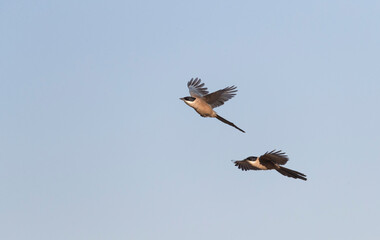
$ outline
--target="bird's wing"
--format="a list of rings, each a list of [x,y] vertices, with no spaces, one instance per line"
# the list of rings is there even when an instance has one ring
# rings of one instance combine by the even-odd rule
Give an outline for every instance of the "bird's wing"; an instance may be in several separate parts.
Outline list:
[[[213,108],[214,108],[218,107],[222,105],[227,101],[236,95],[237,89],[236,91],[236,86],[231,86],[225,88],[209,94],[205,96],[204,97],[205,101]]]
[[[247,158],[247,159],[240,161],[234,161],[235,166],[236,166],[243,171],[254,170],[260,170],[260,169],[255,167],[250,164],[248,159],[250,158]]]
[[[208,94],[209,93],[206,87],[204,87],[204,83],[201,83],[201,79],[197,78],[193,79],[193,77],[187,84],[187,85],[189,89],[190,95],[193,97],[203,97],[203,96]]]
[[[272,150],[271,152],[267,152],[261,156],[260,156],[259,160],[263,162],[268,161],[272,162],[279,165],[283,165],[287,163],[288,159],[288,157],[285,153],[280,150],[276,151],[277,150]]]

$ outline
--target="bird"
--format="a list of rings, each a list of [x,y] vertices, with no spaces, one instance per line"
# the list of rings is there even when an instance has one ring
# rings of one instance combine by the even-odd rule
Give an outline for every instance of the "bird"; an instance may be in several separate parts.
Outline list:
[[[281,174],[285,176],[306,181],[307,179],[305,174],[280,166],[281,165],[285,165],[289,159],[285,153],[280,150],[276,151],[277,150],[271,150],[273,151],[267,152],[259,157],[251,156],[243,160],[239,161],[232,161],[236,166],[243,171],[254,170],[268,170],[275,169]]]
[[[204,83],[202,83],[200,78],[192,78],[187,84],[191,96],[180,98],[180,100],[184,101],[187,105],[191,107],[199,114],[203,117],[207,117],[216,118],[224,123],[234,127],[244,133],[246,132],[241,129],[231,122],[218,115],[213,109],[222,105],[227,101],[236,95],[237,90],[235,86],[230,86],[211,93],[210,94],[205,86],[204,88]]]

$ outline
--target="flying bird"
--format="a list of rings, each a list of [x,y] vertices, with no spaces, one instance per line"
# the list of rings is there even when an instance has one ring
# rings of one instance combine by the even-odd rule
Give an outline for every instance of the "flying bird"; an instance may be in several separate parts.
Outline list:
[[[199,114],[203,117],[209,117],[216,118],[224,123],[234,127],[244,133],[246,132],[235,125],[235,124],[223,118],[216,113],[213,109],[222,105],[227,101],[236,95],[237,89],[236,91],[236,86],[232,86],[216,91],[210,94],[205,86],[204,88],[204,83],[201,83],[201,79],[197,78],[193,79],[193,77],[187,84],[191,96],[180,98],[180,100],[183,100],[187,105],[191,107]]]
[[[302,173],[281,166],[279,165],[284,165],[288,162],[288,157],[285,153],[280,150],[278,151],[274,150],[270,152],[267,152],[259,157],[251,156],[243,160],[239,161],[233,161],[236,166],[243,171],[254,170],[268,170],[275,169],[281,174],[285,176],[297,179],[307,180],[306,175]]]

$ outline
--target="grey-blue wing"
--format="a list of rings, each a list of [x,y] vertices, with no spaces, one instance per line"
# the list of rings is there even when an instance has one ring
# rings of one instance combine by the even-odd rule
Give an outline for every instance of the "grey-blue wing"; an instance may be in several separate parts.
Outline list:
[[[209,93],[206,87],[204,87],[204,83],[201,83],[201,79],[197,78],[193,79],[193,77],[187,84],[187,85],[189,89],[190,95],[193,97],[203,97],[203,96],[208,94]]]
[[[230,99],[235,96],[237,91],[236,86],[230,86],[212,93],[208,94],[209,95],[204,96],[204,100],[213,108],[219,107],[220,106]]]
[[[281,150],[275,151],[277,150],[273,150],[270,152],[266,152],[264,155],[260,156],[260,161],[265,162],[265,161],[269,161],[279,165],[283,165],[287,163],[288,159],[289,160],[287,155],[283,152]]]

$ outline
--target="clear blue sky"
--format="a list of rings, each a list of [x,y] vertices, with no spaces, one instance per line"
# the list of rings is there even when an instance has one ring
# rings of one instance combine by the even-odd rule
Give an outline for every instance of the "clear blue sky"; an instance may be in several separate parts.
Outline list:
[[[380,31],[380,1],[60,1],[7,1],[0,2],[0,238],[9,240],[150,239],[178,240],[209,239],[227,240],[232,239],[379,239],[380,195]],[[245,130],[246,135],[214,119],[204,119],[177,98],[189,95],[186,82],[193,77],[201,77],[211,92],[235,84],[239,94],[216,111]],[[275,171],[257,172],[241,172],[230,161],[260,154],[273,149],[282,149],[290,156],[288,167],[308,174],[308,182],[284,177]]]

